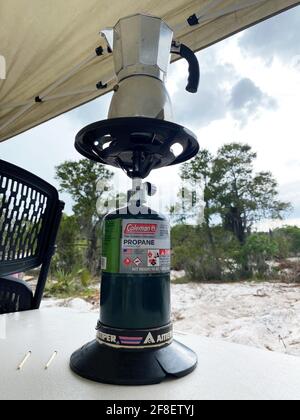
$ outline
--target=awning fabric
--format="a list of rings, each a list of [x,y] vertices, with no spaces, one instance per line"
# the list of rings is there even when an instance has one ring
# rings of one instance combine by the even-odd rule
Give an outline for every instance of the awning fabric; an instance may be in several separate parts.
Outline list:
[[[155,0],[0,0],[0,57],[4,56],[6,63],[6,80],[0,80],[0,141],[6,140],[37,125],[106,93],[113,88],[113,82],[108,83],[107,89],[96,89],[98,81],[104,84],[114,76],[112,57],[109,53],[97,57],[95,49],[103,43],[99,35],[100,30],[114,25],[121,17],[136,13],[149,13],[163,18],[174,29],[176,38],[191,47],[194,51],[198,51],[266,18],[300,4],[294,0],[171,0],[167,1]],[[187,22],[192,15],[194,18]]]

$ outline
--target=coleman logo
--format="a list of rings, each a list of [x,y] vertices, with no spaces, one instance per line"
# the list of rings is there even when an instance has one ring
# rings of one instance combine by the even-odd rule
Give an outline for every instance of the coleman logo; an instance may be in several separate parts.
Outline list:
[[[128,223],[126,227],[124,233],[128,235],[137,235],[150,234],[152,235],[156,234],[158,225],[156,224],[136,223]]]

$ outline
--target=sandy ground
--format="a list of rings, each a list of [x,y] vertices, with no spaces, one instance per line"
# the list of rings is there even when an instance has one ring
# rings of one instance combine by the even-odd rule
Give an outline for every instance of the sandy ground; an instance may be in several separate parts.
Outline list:
[[[238,283],[238,284],[203,285],[199,284],[179,285],[173,285],[173,301],[175,328],[182,331],[195,333],[203,336],[226,340],[232,342],[300,356],[300,287],[281,284]]]
[[[274,283],[197,284],[192,283],[188,284],[172,284],[173,316],[175,323],[175,330],[185,333],[192,333],[227,341],[294,355],[300,356],[300,286]],[[78,298],[73,300],[63,301],[46,300],[42,305],[46,306],[65,306],[82,311],[96,311],[100,309]]]

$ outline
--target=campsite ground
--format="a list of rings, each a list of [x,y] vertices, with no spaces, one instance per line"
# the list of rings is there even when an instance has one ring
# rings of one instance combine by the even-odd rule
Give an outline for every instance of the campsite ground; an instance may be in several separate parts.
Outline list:
[[[225,340],[232,342],[300,356],[300,286],[294,285],[271,283],[234,283],[230,284],[197,284],[177,285],[173,286],[173,296],[174,318],[176,322],[176,329]]]
[[[277,283],[269,283],[244,282],[242,283],[216,284],[200,284],[196,283],[178,284],[172,284],[173,318],[175,322],[175,330],[179,332],[199,334],[200,335],[279,352],[300,356],[300,285]],[[64,306],[83,311],[99,311],[97,293],[95,298],[88,301],[77,299],[58,300],[48,299],[44,301],[43,306]]]

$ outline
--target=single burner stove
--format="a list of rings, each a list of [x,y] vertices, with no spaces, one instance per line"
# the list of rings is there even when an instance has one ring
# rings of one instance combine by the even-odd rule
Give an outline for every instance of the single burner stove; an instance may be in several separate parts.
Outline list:
[[[189,130],[177,124],[161,120],[151,118],[135,117],[112,119],[98,122],[90,125],[79,132],[76,138],[76,148],[78,152],[89,159],[105,164],[120,168],[125,171],[130,178],[146,178],[152,170],[185,162],[195,156],[199,150],[199,146],[196,136]],[[180,147],[182,151],[177,155],[174,149],[175,145]]]
[[[155,194],[155,188],[148,183],[143,181],[153,170],[185,162],[195,156],[200,151],[196,136],[187,129],[173,122],[171,101],[165,85],[171,52],[187,59],[189,66],[187,91],[197,93],[200,76],[199,64],[195,55],[188,47],[173,40],[173,32],[165,22],[158,18],[145,15],[134,15],[120,20],[114,29],[102,32],[113,54],[117,81],[107,120],[91,124],[78,133],[75,144],[77,151],[87,158],[100,163],[122,169],[132,180],[132,188],[128,193],[128,202],[125,208],[116,210],[104,217],[102,234],[102,267],[100,317],[97,327],[96,339],[75,352],[71,359],[71,368],[75,373],[90,380],[112,384],[141,385],[157,383],[168,377],[178,378],[187,375],[196,368],[197,358],[194,352],[173,339],[173,326],[171,320],[170,278],[171,258],[170,224],[166,217],[148,208],[146,204],[147,196]]]

